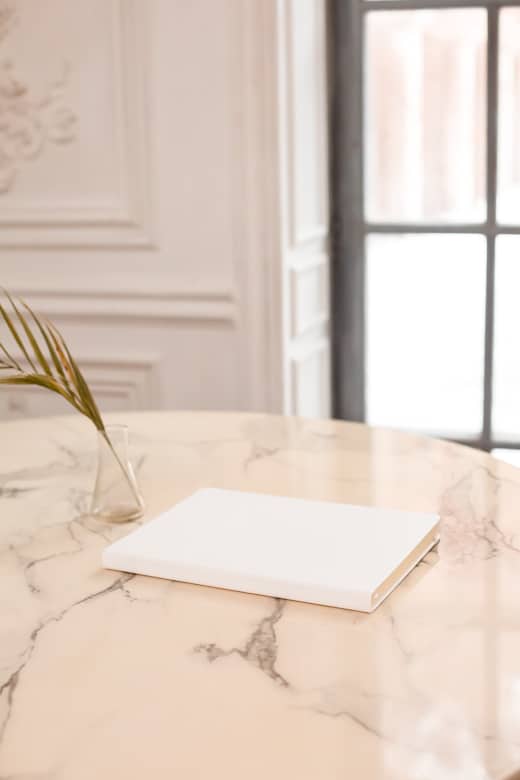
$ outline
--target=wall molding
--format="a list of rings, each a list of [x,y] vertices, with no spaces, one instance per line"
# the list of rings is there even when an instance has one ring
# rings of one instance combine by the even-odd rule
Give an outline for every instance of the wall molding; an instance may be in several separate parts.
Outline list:
[[[145,410],[160,407],[160,357],[155,355],[125,357],[104,355],[92,357],[78,355],[78,362],[84,371],[87,380],[94,394],[102,407],[104,396],[108,398],[115,397],[129,401],[129,409]]]
[[[287,104],[286,113],[288,195],[289,199],[289,241],[292,249],[303,249],[327,237],[329,231],[328,220],[328,198],[326,169],[328,150],[326,122],[327,108],[326,65],[327,61],[324,4],[311,0],[307,0],[308,7],[315,16],[315,23],[312,28],[313,43],[318,56],[313,68],[316,109],[314,116],[317,126],[318,146],[313,150],[308,149],[308,155],[314,154],[314,163],[317,168],[318,192],[318,207],[313,220],[307,224],[302,222],[299,207],[300,199],[308,184],[301,181],[297,155],[298,137],[302,130],[300,97],[298,93],[298,78],[302,78],[302,68],[298,58],[298,28],[296,20],[304,18],[305,9],[301,4],[303,0],[285,0],[286,10],[285,43],[285,71]]]
[[[241,226],[237,238],[239,245],[237,256],[240,261],[235,264],[240,298],[240,320],[238,324],[241,360],[240,382],[243,409],[281,413],[284,393],[282,331],[284,318],[280,204],[279,115],[279,15],[278,0],[265,0],[265,2],[238,2],[240,67],[233,67],[231,74],[240,103],[235,144],[240,165],[237,171],[236,206],[237,223]]]
[[[295,415],[315,417],[320,416],[326,417],[330,415],[330,345],[328,339],[321,338],[308,345],[294,349],[291,358],[291,389],[292,411]]]
[[[2,84],[2,122],[0,126],[0,195],[4,195],[16,186],[16,180],[20,167],[43,155],[49,143],[60,144],[70,143],[77,138],[77,117],[65,99],[67,89],[68,69],[63,67],[61,75],[50,84],[42,95],[35,95],[30,84],[18,76],[15,63],[10,60],[0,62],[0,80]],[[0,39],[5,38],[11,26],[11,17],[16,18],[16,8],[7,6],[0,8]]]
[[[14,287],[10,290],[16,295],[28,300],[35,309],[48,316],[71,320],[95,321],[112,320],[175,320],[234,323],[238,316],[236,303],[232,297],[215,292],[197,293],[188,294],[184,292],[170,291],[150,291],[146,295],[109,293],[102,295],[78,293],[74,292],[64,295],[22,289]]]
[[[139,0],[112,0],[112,43],[114,55],[114,79],[116,99],[116,126],[117,148],[123,180],[121,192],[114,192],[113,202],[80,204],[73,207],[66,203],[11,205],[8,200],[0,200],[0,247],[8,249],[57,248],[154,248],[153,236],[149,149],[146,124],[148,113],[147,108],[143,42],[143,30],[146,23],[146,8]]]
[[[161,402],[160,371],[161,356],[154,353],[125,356],[114,354],[93,355],[79,351],[75,353],[75,357],[82,370],[99,405],[103,408],[105,399],[110,403],[117,399],[118,404],[129,410],[145,410],[158,408]],[[41,408],[42,389],[29,386],[11,388],[7,386],[2,391],[3,397],[2,408],[7,416],[32,416],[34,412],[39,413]],[[28,369],[28,363],[18,354],[15,358]],[[53,410],[53,396],[47,396]]]
[[[321,253],[290,265],[291,291],[291,318],[292,338],[298,338],[328,322],[329,318],[329,275],[328,258],[326,254]]]
[[[73,288],[70,279],[53,275],[46,277],[22,274],[8,277],[6,283],[12,293],[28,301],[37,310],[47,315],[76,320],[116,320],[120,319],[220,321],[234,323],[238,317],[238,303],[236,290],[219,286],[218,280],[211,278],[185,279],[182,283],[172,284],[172,277],[151,273],[147,279],[138,275],[110,273],[95,284],[93,279],[79,274],[75,275]]]
[[[327,173],[328,169],[326,68],[327,64],[325,17],[326,0],[278,0],[278,66],[279,168],[281,211],[283,227],[281,240],[283,305],[284,314],[282,337],[283,409],[286,414],[330,415],[330,401],[328,369],[329,353],[329,277],[328,238],[329,230]]]

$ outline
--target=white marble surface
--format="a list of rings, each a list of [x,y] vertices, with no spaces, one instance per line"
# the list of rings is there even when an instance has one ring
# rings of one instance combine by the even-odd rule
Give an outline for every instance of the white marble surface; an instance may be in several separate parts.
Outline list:
[[[99,564],[102,547],[134,527],[104,525],[83,514],[93,477],[95,435],[81,418],[2,423],[0,459],[0,780],[218,779],[343,780],[493,780],[520,765],[520,472],[482,453],[441,442],[349,424],[241,414],[161,413],[126,416],[134,433],[135,455],[150,517],[203,485],[441,513],[442,542],[375,614],[370,615],[104,571]]]

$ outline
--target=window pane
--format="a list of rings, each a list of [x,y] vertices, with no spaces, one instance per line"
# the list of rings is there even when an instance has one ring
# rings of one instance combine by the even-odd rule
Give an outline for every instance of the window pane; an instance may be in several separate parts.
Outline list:
[[[495,315],[494,346],[494,375],[492,424],[495,438],[520,440],[520,306],[519,302],[520,288],[520,236],[502,236],[497,239],[496,250]]]
[[[481,9],[371,12],[366,15],[365,100],[365,208],[367,220],[375,221],[477,221],[485,219],[486,12]]]
[[[366,309],[367,345],[367,422],[457,436],[479,434],[482,424],[485,305],[485,240],[483,236],[414,235],[397,236],[371,235],[367,240]]]
[[[491,451],[492,455],[497,458],[515,466],[520,467],[520,450],[504,449],[495,449]]]
[[[497,218],[501,223],[518,225],[520,221],[520,54],[520,8],[508,8],[501,10],[500,15],[499,93],[498,131],[499,135],[498,158],[498,177]]]

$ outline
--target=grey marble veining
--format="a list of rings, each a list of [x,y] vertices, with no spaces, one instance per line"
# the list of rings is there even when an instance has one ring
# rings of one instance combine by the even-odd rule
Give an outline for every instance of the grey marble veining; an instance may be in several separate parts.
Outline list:
[[[101,549],[136,525],[108,526],[87,514],[95,467],[96,436],[81,419],[23,421],[1,425],[0,482],[0,780],[88,780],[188,778],[340,780],[497,780],[520,763],[520,472],[483,454],[443,442],[350,424],[242,414],[153,413],[126,416],[134,436],[135,459],[150,518],[203,485],[441,513],[442,541],[374,614],[370,615],[106,571],[100,568]]]

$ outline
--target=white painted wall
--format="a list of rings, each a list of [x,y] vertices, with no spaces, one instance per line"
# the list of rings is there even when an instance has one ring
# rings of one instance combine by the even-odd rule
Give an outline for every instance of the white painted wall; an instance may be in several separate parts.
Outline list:
[[[283,222],[281,256],[285,287],[284,368],[284,408],[286,412],[306,416],[326,416],[330,415],[329,260],[328,246],[329,240],[328,189],[326,34],[325,0],[288,0],[279,4],[279,97],[282,203]]]
[[[329,412],[326,99],[324,0],[88,0],[0,0],[0,61],[11,61],[0,67],[0,111],[7,120],[0,128],[0,281],[53,319],[68,339],[104,409],[165,408],[257,409],[323,416]],[[63,407],[45,392],[1,388],[0,416],[52,413]]]

